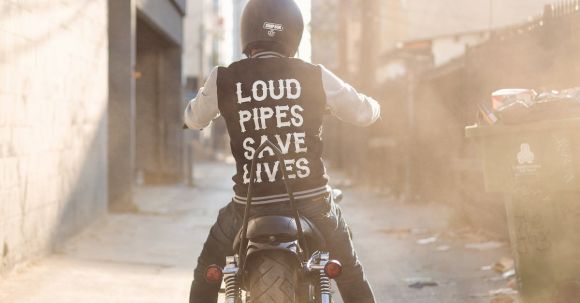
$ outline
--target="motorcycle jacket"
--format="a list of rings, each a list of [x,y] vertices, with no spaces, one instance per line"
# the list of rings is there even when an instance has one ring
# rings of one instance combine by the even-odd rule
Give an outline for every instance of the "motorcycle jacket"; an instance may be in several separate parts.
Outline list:
[[[328,180],[322,158],[323,145],[321,137],[323,117],[327,108],[340,119],[362,127],[372,123],[380,116],[380,107],[375,100],[359,93],[322,66],[310,64],[299,59],[285,57],[274,52],[263,52],[234,63],[227,67],[215,68],[196,98],[189,103],[185,113],[185,122],[188,127],[200,129],[209,125],[212,120],[220,115],[224,117],[230,138],[231,151],[236,161],[237,172],[234,176],[234,202],[245,203],[250,175],[252,158],[257,157],[256,177],[253,189],[253,204],[263,204],[286,202],[288,198],[281,171],[284,170],[291,183],[295,199],[311,199],[328,194]],[[284,154],[282,164],[269,147],[256,155],[256,149],[267,140],[275,144]]]

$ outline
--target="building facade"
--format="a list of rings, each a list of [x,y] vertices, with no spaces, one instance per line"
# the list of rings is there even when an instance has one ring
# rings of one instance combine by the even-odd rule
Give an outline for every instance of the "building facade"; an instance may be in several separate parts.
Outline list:
[[[173,183],[182,180],[184,175],[182,116],[184,105],[182,94],[183,76],[182,65],[183,41],[183,20],[186,13],[186,0],[109,0],[108,18],[109,26],[109,89],[108,130],[109,202],[112,209],[122,211],[134,209],[131,189],[134,184],[148,184]]]
[[[174,182],[182,178],[182,117],[181,76],[182,20],[185,13],[185,0],[149,0],[25,1],[7,0],[0,2],[0,137],[0,272],[6,272],[15,265],[50,252],[71,236],[111,209],[130,210],[132,203],[131,188],[140,179],[149,182]]]
[[[81,228],[107,211],[107,140],[108,62],[107,0],[81,1],[1,1],[0,36],[0,267],[0,272],[10,269],[13,265],[46,253]]]
[[[341,0],[314,0],[312,3],[313,59],[330,66],[337,65],[342,55],[344,62],[341,68],[356,74],[360,68],[360,62],[367,45],[378,50],[374,52],[377,57],[389,52],[402,42],[452,35],[457,33],[478,32],[524,22],[541,15],[545,5],[552,3],[547,0],[523,0],[509,1],[487,0],[462,1],[444,0],[359,0],[355,1]],[[364,38],[370,31],[372,38]],[[343,39],[347,41],[339,45]]]

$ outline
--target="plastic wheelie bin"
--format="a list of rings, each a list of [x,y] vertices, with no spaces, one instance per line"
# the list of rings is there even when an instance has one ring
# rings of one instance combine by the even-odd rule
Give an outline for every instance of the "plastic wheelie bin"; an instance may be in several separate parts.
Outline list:
[[[516,264],[517,279],[521,298],[524,303],[580,303],[580,117],[512,125],[491,125],[466,127],[466,137],[477,139],[483,162],[483,167],[486,190],[490,192],[501,192],[505,194],[510,240]]]

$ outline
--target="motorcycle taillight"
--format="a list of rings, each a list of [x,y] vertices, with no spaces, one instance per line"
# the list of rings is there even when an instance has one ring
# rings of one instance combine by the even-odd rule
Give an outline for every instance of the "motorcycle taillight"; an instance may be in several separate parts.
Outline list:
[[[205,274],[205,278],[208,283],[216,284],[221,282],[221,281],[223,277],[223,273],[222,268],[216,265],[210,265],[206,270]]]
[[[340,276],[342,272],[342,266],[340,262],[336,260],[331,260],[325,265],[324,270],[326,274],[329,278],[334,279]]]

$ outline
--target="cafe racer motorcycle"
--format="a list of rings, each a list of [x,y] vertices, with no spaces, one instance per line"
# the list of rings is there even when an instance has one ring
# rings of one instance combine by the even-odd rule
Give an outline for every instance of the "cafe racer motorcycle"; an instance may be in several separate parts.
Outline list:
[[[331,280],[339,276],[343,270],[340,261],[329,259],[329,252],[325,251],[325,241],[320,232],[307,218],[301,217],[295,206],[295,199],[284,169],[282,173],[289,198],[291,213],[284,215],[264,215],[250,218],[249,214],[252,206],[252,190],[255,179],[256,156],[252,162],[246,205],[242,227],[234,243],[234,250],[237,254],[227,257],[224,269],[214,264],[206,268],[206,280],[211,283],[219,283],[223,280],[225,287],[225,303],[331,303]],[[283,154],[275,144],[265,141],[254,154],[257,155],[269,146],[283,164]],[[332,198],[336,203],[342,199],[342,193],[338,190],[332,190]]]

